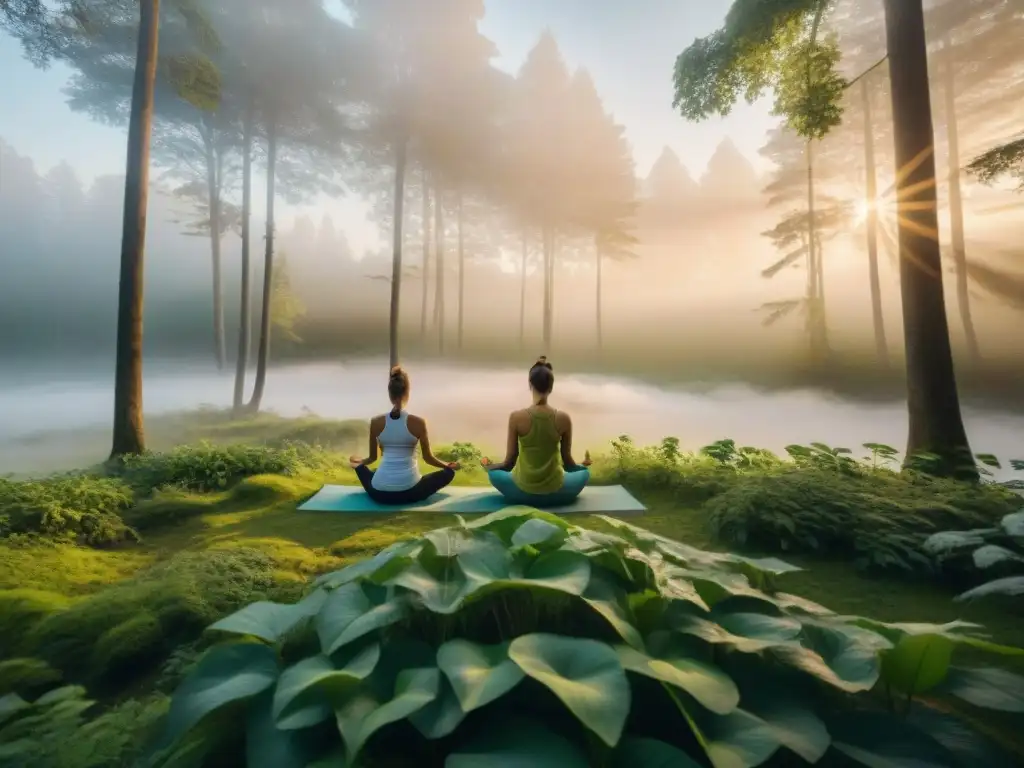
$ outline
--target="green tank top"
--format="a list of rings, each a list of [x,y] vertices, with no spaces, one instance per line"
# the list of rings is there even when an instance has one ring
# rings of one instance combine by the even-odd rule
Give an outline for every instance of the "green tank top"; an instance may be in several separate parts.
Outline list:
[[[527,434],[519,437],[519,455],[512,472],[515,483],[524,492],[535,494],[544,494],[556,492],[563,486],[564,472],[560,456],[560,437],[555,424],[555,413],[530,410],[531,426]]]

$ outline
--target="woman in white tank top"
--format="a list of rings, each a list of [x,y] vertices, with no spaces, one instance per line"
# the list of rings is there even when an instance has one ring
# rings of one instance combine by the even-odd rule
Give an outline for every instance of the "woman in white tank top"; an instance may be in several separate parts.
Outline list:
[[[457,462],[445,463],[432,455],[425,421],[420,417],[408,414],[404,409],[409,397],[410,385],[408,374],[399,366],[394,366],[389,375],[388,394],[393,407],[390,412],[370,420],[369,458],[350,457],[350,463],[367,494],[375,501],[382,504],[410,504],[423,501],[449,484],[459,466]],[[424,462],[440,470],[421,476],[417,460],[417,447],[421,448]],[[383,453],[378,469],[374,471],[368,467],[378,459],[378,447]]]

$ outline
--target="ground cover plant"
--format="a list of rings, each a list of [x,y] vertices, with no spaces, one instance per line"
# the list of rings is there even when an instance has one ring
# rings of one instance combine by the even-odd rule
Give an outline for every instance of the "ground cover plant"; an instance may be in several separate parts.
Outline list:
[[[995,527],[967,530],[945,531],[934,534],[925,541],[924,548],[935,557],[943,568],[956,571],[967,571],[976,573],[974,580],[984,582],[958,596],[958,601],[997,596],[1024,597],[1024,510],[1004,516]]]
[[[806,763],[880,765],[914,752],[920,766],[1013,765],[1013,757],[928,702],[938,696],[955,697],[986,709],[1024,712],[1024,678],[993,668],[973,669],[953,664],[955,650],[963,646],[1010,654],[1024,652],[988,643],[973,624],[890,624],[844,615],[774,588],[778,577],[796,569],[782,561],[703,551],[610,518],[602,519],[616,534],[576,527],[553,515],[519,507],[436,530],[318,579],[312,592],[296,604],[254,603],[211,626],[211,632],[238,638],[211,648],[174,694],[154,766],[176,758],[176,749],[216,756],[217,765],[288,766],[385,764],[472,765],[592,766],[597,765],[712,765],[719,768],[762,765],[781,751]],[[245,718],[244,734],[219,727]]]
[[[295,507],[326,482],[354,483],[344,456],[322,445],[295,445],[295,430],[312,428],[336,435],[344,426],[307,417],[295,420],[270,417],[234,422],[219,414],[205,434],[189,420],[193,446],[154,452],[133,467],[118,466],[25,481],[8,480],[0,497],[0,509],[43,507],[55,497],[71,512],[102,514],[114,529],[131,529],[131,537],[106,541],[75,534],[79,529],[31,527],[0,532],[0,697],[16,695],[21,726],[0,730],[0,754],[13,755],[5,765],[45,768],[137,768],[147,729],[167,706],[166,698],[225,634],[205,628],[253,601],[294,604],[318,576],[374,557],[379,551],[439,526],[439,517],[421,514],[361,517],[296,513]],[[1020,500],[994,489],[928,483],[885,469],[884,449],[847,471],[842,450],[818,451],[819,466],[722,441],[693,454],[681,450],[679,441],[670,437],[657,446],[641,447],[620,438],[609,456],[595,456],[593,483],[622,482],[648,506],[644,527],[695,548],[716,547],[709,511],[721,496],[770,484],[776,496],[761,495],[767,513],[777,496],[795,505],[818,497],[804,493],[806,484],[828,500],[856,492],[909,505],[934,507],[946,522],[938,530],[994,527]],[[956,592],[936,581],[910,581],[883,573],[866,582],[852,567],[852,559],[833,551],[790,551],[785,558],[807,570],[785,573],[786,592],[825,604],[842,615],[866,614],[888,622],[969,620],[986,625],[996,644],[1024,646],[1020,620],[993,601],[953,602]],[[983,727],[1016,755],[1024,754],[1024,743],[1012,715],[985,717]],[[290,665],[312,652],[302,644],[317,641],[307,631],[281,646]],[[56,711],[75,710],[73,715],[50,718],[48,692],[85,686]],[[470,461],[481,449],[463,443],[435,448]],[[991,663],[997,668],[1024,673],[1021,656],[1001,656]],[[978,663],[983,650],[961,643],[956,651],[962,662]],[[455,480],[461,484],[486,484],[484,473],[467,467]],[[114,506],[79,509],[77,499],[116,499]],[[607,523],[587,517],[572,521],[603,532]],[[930,717],[934,713],[914,703],[911,718]],[[97,745],[123,745],[116,760]],[[148,712],[135,729],[126,713]],[[727,548],[756,554],[756,542]],[[977,527],[962,514],[991,521]],[[97,485],[123,494],[95,494]],[[237,745],[229,745],[229,756],[241,754]],[[857,486],[841,486],[838,475]],[[921,541],[935,531],[920,530]]]

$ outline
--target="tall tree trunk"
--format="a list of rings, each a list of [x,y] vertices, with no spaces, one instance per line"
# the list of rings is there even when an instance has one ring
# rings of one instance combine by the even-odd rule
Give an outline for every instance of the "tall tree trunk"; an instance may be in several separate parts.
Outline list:
[[[440,355],[444,353],[445,320],[444,303],[445,271],[445,251],[444,200],[443,190],[440,179],[435,187],[435,286],[434,309],[434,321],[438,334],[438,351]]]
[[[877,360],[886,369],[890,368],[890,363],[881,296],[878,245],[877,176],[874,143],[874,130],[870,90],[866,79],[862,79],[860,86],[864,117],[864,136],[866,179],[866,230],[873,325]]]
[[[599,350],[603,348],[602,319],[602,270],[603,254],[599,236],[595,236],[594,240],[595,252],[596,282],[595,286],[596,292],[596,299],[595,303],[596,315],[596,323],[597,345]]]
[[[403,233],[404,211],[404,188],[407,160],[407,142],[403,137],[396,144],[393,210],[393,253],[389,324],[389,368],[399,365],[399,336]]]
[[[949,206],[951,243],[956,274],[956,286],[958,305],[970,360],[975,363],[980,357],[980,348],[972,316],[967,268],[961,176],[961,164],[957,115],[955,100],[955,73],[952,52],[947,44],[943,70],[943,89],[948,153],[947,154]]]
[[[111,459],[145,451],[143,409],[142,368],[144,289],[144,266],[150,147],[158,48],[159,0],[142,0],[128,135],[117,317],[114,410]]]
[[[809,289],[808,298],[810,342],[811,355],[814,362],[821,363],[827,355],[827,333],[823,316],[820,244],[817,230],[813,156],[813,141],[807,141],[806,148],[807,203],[808,219],[807,227],[809,278],[808,285]]]
[[[520,306],[519,329],[519,342],[520,350],[524,349],[525,345],[525,308],[527,277],[528,257],[528,229],[524,226],[521,234],[522,244],[520,280]]]
[[[212,268],[214,345],[216,362],[218,370],[223,370],[225,363],[225,330],[223,300],[221,249],[221,201],[223,153],[218,151],[215,145],[216,135],[214,129],[209,129],[205,137],[211,258]]]
[[[458,304],[457,327],[457,348],[461,351],[463,347],[464,329],[465,278],[464,225],[463,193],[460,187],[458,194],[457,205],[458,251]]]
[[[267,166],[265,244],[263,286],[261,308],[259,345],[257,353],[257,365],[253,393],[247,408],[253,413],[259,412],[265,389],[270,350],[272,323],[273,268],[274,252],[276,179],[277,141],[277,127],[272,116],[267,123]]]
[[[422,197],[422,252],[421,271],[422,287],[420,329],[421,344],[426,339],[428,307],[428,292],[430,244],[431,231],[430,222],[430,196],[429,175],[427,169],[423,166],[422,173],[423,192]]]
[[[244,392],[248,363],[251,329],[251,247],[252,172],[253,136],[255,117],[253,100],[250,94],[247,101],[243,125],[243,157],[241,231],[241,260],[239,337],[233,396],[233,410],[238,414],[244,406]]]
[[[907,369],[907,393],[909,420],[907,462],[917,465],[916,457],[923,452],[940,457],[923,468],[934,474],[957,475],[977,482],[979,476],[974,463],[962,418],[950,342],[943,288],[936,205],[934,142],[922,0],[884,0],[895,142],[901,289]]]

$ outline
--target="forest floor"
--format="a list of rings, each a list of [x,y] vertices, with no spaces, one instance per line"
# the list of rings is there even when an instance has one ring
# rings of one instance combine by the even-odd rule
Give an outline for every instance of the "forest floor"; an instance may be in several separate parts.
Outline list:
[[[58,678],[88,687],[89,694],[108,703],[140,700],[173,687],[192,652],[200,647],[203,626],[257,599],[294,599],[318,575],[372,555],[391,543],[450,523],[444,514],[400,513],[381,515],[298,512],[296,507],[326,483],[356,484],[354,474],[342,461],[346,452],[361,449],[366,429],[359,423],[268,417],[242,422],[207,415],[154,423],[159,447],[205,439],[221,445],[247,443],[272,452],[296,439],[326,447],[334,460],[284,474],[253,474],[212,493],[177,487],[152,488],[124,513],[125,522],[141,530],[141,542],[98,547],[34,536],[0,537],[0,694],[44,689],[47,681]],[[896,573],[868,574],[854,567],[853,558],[826,553],[769,552],[805,569],[782,577],[779,587],[843,614],[857,614],[885,621],[947,622],[959,619],[982,624],[994,643],[1024,648],[1024,621],[1019,608],[999,602],[959,603],[948,583]],[[610,457],[595,462],[594,483],[621,482],[649,508],[643,516],[629,521],[653,532],[705,549],[730,549],[715,538],[709,512],[733,483],[715,471],[713,481],[686,479],[685,468],[671,471],[684,477],[680,484],[667,483],[648,467],[618,468]],[[457,474],[457,485],[486,485],[483,470],[469,467]],[[871,493],[887,498],[904,482],[895,474]],[[1024,736],[998,717],[989,725],[1004,726],[1009,739],[1024,751]],[[828,475],[809,473],[816,493],[829,495]],[[1024,672],[1024,658],[1010,656],[996,662]],[[586,527],[603,527],[598,519],[574,515],[573,522]],[[947,502],[937,496],[931,505],[946,513]],[[907,483],[909,498],[918,499],[922,490]],[[1000,512],[1015,504],[999,496]],[[187,452],[175,461],[187,463]],[[0,533],[5,511],[0,507]]]

